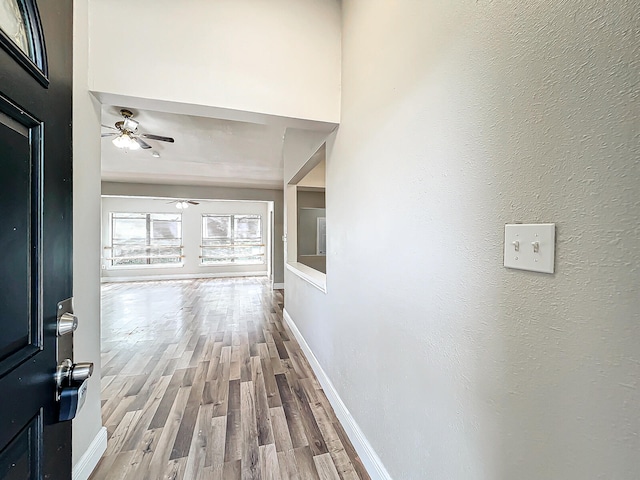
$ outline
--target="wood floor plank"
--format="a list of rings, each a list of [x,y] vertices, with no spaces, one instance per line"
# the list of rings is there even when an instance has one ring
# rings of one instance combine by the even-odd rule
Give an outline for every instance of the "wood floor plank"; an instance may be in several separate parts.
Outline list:
[[[163,397],[163,394],[167,387],[170,381],[170,377],[162,377],[156,385],[155,389],[147,403],[142,408],[142,414],[133,428],[128,432],[126,441],[122,447],[123,451],[135,450],[142,439],[145,433],[148,429],[151,421],[156,412],[159,405]]]
[[[191,444],[188,454],[185,472],[185,477],[196,479],[201,471],[202,473],[205,467],[209,441],[213,440],[212,416],[213,404],[209,404],[200,406],[197,416],[197,426],[193,432]]]
[[[149,480],[154,480],[162,477],[167,469],[167,465],[171,454],[172,447],[174,443],[190,393],[191,387],[180,387],[175,401],[159,438],[145,478]]]
[[[261,362],[262,370],[264,378],[265,388],[270,408],[282,405],[272,364],[267,345],[264,343],[258,345],[258,350]]]
[[[313,459],[320,480],[341,480],[340,476],[339,476],[330,454],[328,453],[322,455],[314,456]]]
[[[242,476],[241,467],[241,460],[236,460],[238,461],[225,462],[223,468],[223,480],[241,480]]]
[[[104,477],[109,480],[126,480],[130,474],[132,466],[133,456],[134,458],[134,452],[121,452],[114,456],[114,460],[109,469],[108,476]]]
[[[110,405],[110,409],[103,408],[102,413],[103,420],[109,417],[111,412],[116,408],[120,401],[124,396],[124,392],[126,392],[129,387],[129,377],[123,376],[119,376],[111,382],[108,385],[102,393],[101,398],[106,401],[103,405]]]
[[[276,378],[287,422],[287,424],[292,442],[294,448],[302,447],[308,445],[308,441],[305,433],[304,428],[299,410],[286,378],[284,374],[278,374]]]
[[[283,480],[300,480],[301,478],[298,472],[297,464],[294,450],[292,448],[291,450],[281,451],[277,453],[278,459],[281,478]]]
[[[308,399],[299,381],[294,375],[286,374],[287,379],[300,413],[300,417],[303,425],[308,443],[312,453],[314,456],[329,453],[321,431],[319,429],[310,407]]]
[[[335,430],[333,420],[326,411],[322,403],[318,398],[324,393],[316,390],[310,378],[299,380],[309,400],[309,405],[312,411],[314,417],[325,441],[330,454],[339,475],[342,480],[357,480],[360,478],[357,473],[349,456],[344,447],[340,438]]]
[[[313,460],[313,456],[310,448],[308,447],[303,447],[294,449],[297,469],[301,480],[320,480]]]
[[[120,453],[123,445],[128,438],[127,434],[133,430],[140,417],[142,416],[142,411],[137,411],[126,412],[124,416],[116,428],[108,443],[108,447],[104,455],[114,455]]]
[[[142,440],[138,444],[136,450],[133,450],[134,454],[132,461],[132,467],[130,471],[130,478],[141,479],[145,477],[145,474],[148,470],[153,456],[155,452],[157,442],[161,435],[162,431],[161,429],[145,430]]]
[[[119,399],[114,399],[115,405],[110,414],[103,423],[107,429],[109,439],[110,438],[121,422],[129,410],[129,406],[134,399],[133,397],[123,397]],[[105,410],[109,411],[109,401],[105,406]]]
[[[239,334],[241,342],[239,346],[240,364],[241,371],[240,376],[241,381],[245,382],[251,380],[251,373],[250,350],[249,345],[248,336],[247,332],[243,332]]]
[[[92,480],[107,480],[111,467],[116,459],[116,455],[112,455],[110,456],[103,456],[96,467],[90,478]]]
[[[198,477],[198,480],[223,480],[224,464],[219,465],[211,466],[206,466],[201,477]]]
[[[262,365],[259,357],[252,357],[252,374],[254,389],[254,393],[256,401],[256,417],[258,440],[258,445],[262,446],[274,443],[274,439],[271,422],[268,400],[262,370]]]
[[[225,463],[236,461],[242,459],[241,444],[241,428],[240,405],[240,384],[239,380],[234,380],[229,382],[229,386],[228,409],[226,425],[225,448]]]
[[[278,452],[293,450],[293,446],[288,427],[287,422],[283,407],[275,407],[270,409],[270,416],[276,448]]]
[[[260,462],[259,458],[258,437],[256,422],[255,393],[253,382],[249,381],[240,383],[241,405],[241,436],[242,454],[241,458],[242,476],[243,480],[261,480]]]
[[[276,348],[280,359],[288,359],[289,357],[288,353],[286,349],[280,332],[276,330],[271,332],[273,337]]]
[[[336,421],[334,424],[334,428],[340,439],[356,472],[357,472],[359,478],[363,480],[367,480],[370,478],[361,460],[347,436],[342,426]]]
[[[259,278],[236,278],[103,284],[102,348],[103,376],[101,380],[102,413],[109,437],[107,451],[90,480],[138,479],[212,480],[369,480],[368,475],[338,421],[307,360],[283,319],[283,292],[271,290],[267,281]]]
[[[224,464],[225,448],[225,437],[227,417],[226,416],[216,417],[214,416],[211,420],[211,438],[208,443],[209,447],[207,450],[207,455],[205,461],[205,466],[220,466]]]
[[[204,351],[205,345],[207,341],[207,336],[203,334],[198,337],[198,340],[194,348],[190,361],[189,366],[194,367],[198,365],[202,361],[204,357]]]
[[[151,429],[163,427],[169,414],[184,378],[185,370],[176,370],[172,377],[160,403],[152,420],[149,427]]]
[[[194,381],[191,387],[189,398],[181,421],[171,453],[170,460],[188,456],[192,441],[198,413],[200,406],[206,373],[209,366],[209,362],[200,362],[196,370]]]
[[[259,447],[260,467],[262,474],[262,480],[281,480],[280,470],[279,465],[277,452],[274,444],[269,444],[267,445],[263,445]]]
[[[220,364],[222,349],[222,342],[215,342],[213,336],[210,336],[211,344],[212,348],[211,352],[209,356],[210,365],[209,370],[207,374],[206,381],[210,382],[216,379],[218,370]]]
[[[231,347],[226,346],[221,348],[221,357],[215,381],[211,386],[212,392],[212,397],[214,405],[214,416],[226,416],[228,411],[230,384],[230,379]]]
[[[167,361],[167,365],[163,371],[162,376],[172,376],[175,372],[177,368],[177,364],[178,360],[177,358],[172,358]]]
[[[164,475],[160,477],[168,480],[172,480],[183,479],[186,468],[187,458],[183,457],[184,458],[173,459],[168,462]]]
[[[169,359],[160,357],[157,362],[154,368],[149,371],[144,382],[139,390],[135,395],[134,401],[130,404],[129,409],[132,410],[139,410],[143,408],[153,393],[159,381],[163,378],[162,374]]]

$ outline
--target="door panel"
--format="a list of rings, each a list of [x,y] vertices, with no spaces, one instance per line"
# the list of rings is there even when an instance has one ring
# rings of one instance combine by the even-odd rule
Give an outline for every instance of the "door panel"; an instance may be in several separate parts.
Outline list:
[[[27,425],[36,425],[28,430],[36,443],[41,433],[40,422],[33,422],[32,418],[39,418],[42,404],[38,397],[44,389],[43,382],[33,381],[38,373],[33,367],[43,366],[40,361],[44,326],[40,319],[41,278],[39,265],[41,261],[40,229],[41,207],[41,164],[42,141],[39,122],[0,94],[0,151],[2,155],[2,174],[0,178],[0,201],[4,218],[0,225],[0,247],[3,257],[0,267],[0,278],[4,280],[0,293],[0,303],[3,333],[0,339],[0,388],[8,390],[12,396],[21,400],[7,407],[7,414],[0,417],[0,445],[4,445]]]
[[[9,369],[15,367],[15,360],[20,361],[36,352],[42,337],[41,324],[38,320],[37,309],[31,302],[39,297],[40,289],[38,283],[39,277],[40,247],[38,239],[40,211],[38,199],[39,194],[41,145],[38,122],[18,110],[0,95],[0,111],[9,112],[24,119],[17,119],[5,114],[0,114],[0,149],[3,159],[0,181],[0,205],[4,205],[3,220],[0,224],[0,247],[3,257],[0,267],[0,278],[11,279],[0,291],[0,304],[6,317],[14,320],[3,326],[0,344],[0,377]],[[14,362],[4,361],[12,357]]]
[[[38,415],[31,420],[26,426],[11,442],[0,455],[0,478],[7,480],[23,480],[33,478],[39,478],[41,475],[41,464],[40,460],[42,447],[39,441],[42,429],[41,423],[43,422],[39,411]]]
[[[70,338],[59,343],[56,337],[57,302],[71,296],[72,195],[71,176],[71,102],[72,0],[40,0],[11,0],[11,4],[18,4],[27,18],[25,22],[29,40],[31,58],[25,58],[23,50],[13,48],[10,37],[0,32],[0,215],[0,254],[0,393],[0,479],[67,479],[71,477],[71,422],[58,423],[55,374],[59,358],[72,358]]]

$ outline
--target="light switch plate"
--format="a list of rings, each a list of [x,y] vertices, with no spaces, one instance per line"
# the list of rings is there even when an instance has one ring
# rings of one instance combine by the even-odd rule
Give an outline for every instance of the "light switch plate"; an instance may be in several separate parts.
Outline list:
[[[554,273],[555,241],[555,223],[545,223],[543,224],[505,224],[504,254],[504,267],[547,273]]]

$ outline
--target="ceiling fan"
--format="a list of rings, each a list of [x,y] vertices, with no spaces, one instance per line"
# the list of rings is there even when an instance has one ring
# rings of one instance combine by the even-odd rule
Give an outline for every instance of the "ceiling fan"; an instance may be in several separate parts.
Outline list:
[[[181,209],[185,209],[189,207],[189,205],[199,205],[200,202],[197,202],[193,200],[174,200],[166,203],[169,204],[176,204],[176,208]]]
[[[116,131],[114,132],[101,133],[101,137],[115,136],[112,142],[116,147],[129,150],[148,149],[153,148],[144,139],[174,143],[174,139],[170,137],[142,133],[141,135],[137,133],[139,122],[133,120],[133,113],[127,109],[121,109],[119,113],[123,116],[123,120],[116,122],[114,127],[104,125],[102,126]]]

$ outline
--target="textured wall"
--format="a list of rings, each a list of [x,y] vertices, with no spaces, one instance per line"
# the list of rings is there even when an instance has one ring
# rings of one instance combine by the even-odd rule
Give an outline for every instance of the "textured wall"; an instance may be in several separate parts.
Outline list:
[[[359,424],[394,479],[527,480],[635,479],[640,471],[640,164],[639,108],[640,6],[636,1],[422,1],[344,0],[343,5],[343,79],[341,125],[327,158],[328,294],[324,295],[288,271],[286,307]],[[516,221],[557,223],[556,272],[553,276],[502,268],[503,224]]]
[[[340,90],[340,4],[338,0],[208,0],[176,1],[172,0],[91,0],[91,53],[90,76],[92,91],[188,104],[209,106],[297,118],[335,122],[339,120]]]

